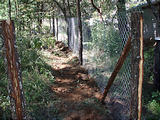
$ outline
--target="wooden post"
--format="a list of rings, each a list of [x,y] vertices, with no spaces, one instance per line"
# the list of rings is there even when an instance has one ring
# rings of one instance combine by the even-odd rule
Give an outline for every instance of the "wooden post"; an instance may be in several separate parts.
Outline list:
[[[126,45],[125,45],[121,55],[117,63],[113,72],[112,73],[110,78],[109,78],[107,86],[105,88],[103,95],[101,99],[101,103],[104,104],[105,97],[106,97],[108,92],[114,81],[116,77],[124,62],[130,50],[131,46],[131,37],[129,37],[127,42]]]
[[[140,120],[141,116],[141,103],[142,91],[143,73],[143,24],[142,26],[143,22],[142,15],[140,12],[133,12],[131,16],[131,32],[132,36],[131,45],[131,98],[130,115],[130,120]]]
[[[140,17],[140,54],[139,69],[139,77],[138,92],[138,120],[141,120],[142,106],[142,91],[143,77],[143,66],[144,62],[143,49],[143,18],[141,14]]]
[[[7,64],[7,68],[9,83],[9,93],[11,106],[12,118],[14,120],[20,120],[27,119],[25,113],[25,105],[23,92],[22,85],[22,81],[20,67],[19,60],[16,48],[15,41],[15,36],[14,25],[13,21],[9,21],[11,20],[7,21],[2,21],[1,25],[2,27],[2,31],[4,40],[5,54],[5,60]]]

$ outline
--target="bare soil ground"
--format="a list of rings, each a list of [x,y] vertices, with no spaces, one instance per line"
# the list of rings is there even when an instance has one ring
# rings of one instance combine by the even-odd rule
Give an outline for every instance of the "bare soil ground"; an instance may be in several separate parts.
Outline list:
[[[110,111],[103,105],[99,102],[100,92],[94,80],[88,75],[87,71],[83,67],[79,65],[79,61],[77,57],[73,56],[71,51],[61,42],[56,42],[56,45],[54,49],[44,51],[44,56],[48,58],[48,59],[47,63],[52,67],[53,71],[53,75],[54,75],[56,80],[55,81],[51,86],[51,90],[55,93],[55,99],[59,98],[58,99],[59,101],[55,103],[54,107],[58,108],[56,117],[57,116],[64,120],[112,120],[112,118],[110,115]]]

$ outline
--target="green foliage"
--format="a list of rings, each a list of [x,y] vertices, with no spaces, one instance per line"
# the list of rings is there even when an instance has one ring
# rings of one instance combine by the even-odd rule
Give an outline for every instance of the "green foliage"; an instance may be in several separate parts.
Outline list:
[[[0,109],[1,109],[4,111],[0,111],[0,114],[2,112],[3,114],[3,116],[0,116],[0,118],[1,120],[1,117],[6,118],[4,119],[9,118],[10,114],[9,107],[10,109],[10,103],[8,93],[8,89],[7,88],[8,82],[7,77],[5,73],[6,73],[5,70],[4,60],[1,56],[0,54]],[[1,55],[1,51],[0,53]]]
[[[43,47],[53,48],[55,44],[55,40],[56,41],[52,36],[46,36],[41,38],[42,43],[42,47],[45,46]]]
[[[145,67],[144,72],[144,79],[146,79],[151,78],[148,80],[153,81],[153,61],[154,55],[153,57],[154,48],[150,48],[150,49],[145,50],[144,55],[144,69]]]
[[[30,42],[30,46],[31,44],[32,48],[39,50],[42,48],[46,48],[44,49],[49,48],[54,48],[55,42],[56,41],[52,36],[44,35],[36,35],[36,37],[35,35],[31,41]]]
[[[42,42],[39,37],[35,37],[37,38],[34,38],[31,42],[32,47],[36,49],[40,49],[42,45]]]
[[[23,80],[25,96],[27,103],[27,111],[30,113],[34,114],[33,118],[34,117],[39,117],[35,115],[38,113],[39,113],[43,112],[41,110],[37,111],[34,111],[34,110],[39,108],[40,105],[45,107],[46,106],[48,102],[52,101],[52,97],[53,93],[50,92],[50,88],[49,85],[54,82],[54,78],[49,70],[48,70],[44,68],[40,70],[36,69],[30,72],[24,71],[22,75],[23,75]]]
[[[50,37],[47,37],[45,35],[43,36],[35,36],[35,39],[32,35],[31,39],[32,40],[28,42],[28,35],[27,38],[23,38],[23,41],[19,42],[21,43],[19,50],[20,56],[21,56],[22,66],[22,74],[24,89],[25,96],[27,104],[27,110],[33,118],[37,119],[44,118],[45,120],[47,112],[44,114],[43,112],[50,108],[46,107],[49,105],[47,104],[53,101],[52,99],[53,93],[50,92],[50,83],[51,85],[54,81],[54,77],[51,72],[51,69],[44,61],[40,56],[37,51],[38,50],[45,45],[49,46],[51,41],[55,41]],[[25,49],[25,51],[23,50],[21,49]],[[41,108],[41,110],[38,109]]]
[[[53,83],[55,79],[52,73],[51,67],[47,65],[38,53],[38,52],[43,46],[54,47],[54,44],[55,40],[50,36],[46,35],[42,36],[29,36],[27,31],[22,31],[24,32],[19,32],[16,37],[18,49],[18,52],[21,59],[21,63],[22,73],[23,84],[26,102],[27,104],[27,110],[31,117],[36,119],[43,118],[47,118],[45,112],[45,115],[42,115],[45,110],[46,112],[46,109],[50,109],[52,108],[48,108],[48,103],[50,103],[54,100],[52,100],[52,96],[54,95],[50,90],[50,85],[53,84]],[[0,108],[4,109],[3,110],[3,114],[5,120],[10,118],[10,112],[9,108],[10,104],[9,100],[7,87],[8,85],[8,81],[5,72],[4,61],[2,57],[0,57],[0,95],[1,93],[0,100]],[[41,110],[39,110],[39,109],[41,105]]]
[[[120,50],[121,52],[121,46],[120,48],[121,42],[121,38],[119,36],[119,32],[116,30],[115,30],[114,26],[111,25],[106,27],[103,23],[96,21],[98,22],[95,22],[91,29],[92,33],[91,31],[92,41],[92,47],[88,46],[92,49],[98,48],[96,49],[98,49],[100,53],[99,54],[100,56],[98,57],[102,60],[100,61],[105,61],[106,57],[107,57],[111,56],[109,57],[114,60],[111,61],[117,61],[117,60],[119,56]]]
[[[159,120],[160,116],[160,92],[157,91],[157,92],[154,91],[153,78],[153,65],[154,59],[153,61],[154,55],[154,48],[146,48],[146,50],[144,50],[144,76],[143,93],[143,106],[145,107],[146,111],[146,113],[142,113],[145,115],[142,117],[146,117],[147,120]]]
[[[0,19],[7,19],[8,15],[7,12],[8,8],[7,3],[5,0],[1,0],[3,1],[0,1]]]
[[[155,100],[151,101],[148,105],[148,107],[154,115],[158,115],[160,118],[159,113],[160,115],[160,104]]]
[[[8,93],[7,87],[8,83],[8,81],[4,73],[4,71],[2,75],[1,73],[0,84],[0,108],[2,108],[4,112],[3,111],[3,116],[10,116],[9,107],[10,107],[10,103]]]
[[[160,92],[156,91],[158,92],[152,92],[152,100],[148,102],[147,106],[148,110],[153,114],[147,115],[147,120],[154,120],[152,119],[157,120],[159,120],[160,116]]]
[[[156,116],[157,116],[157,119],[159,117],[160,119],[160,92],[156,91],[158,92],[152,92],[152,101],[149,101],[148,105],[147,105],[149,110]]]
[[[156,91],[158,92],[153,92],[152,94],[152,98],[160,102],[160,92]]]

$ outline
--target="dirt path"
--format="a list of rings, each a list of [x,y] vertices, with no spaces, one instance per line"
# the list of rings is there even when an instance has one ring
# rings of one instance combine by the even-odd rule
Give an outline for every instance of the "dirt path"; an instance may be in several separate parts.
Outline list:
[[[72,55],[72,53],[61,43],[57,43],[55,48],[53,49],[55,50],[46,51],[43,53],[45,57],[49,58],[48,59],[47,63],[52,67],[53,71],[53,75],[54,75],[56,79],[54,83],[51,87],[52,91],[56,94],[56,98],[58,98],[60,102],[55,103],[55,107],[58,109],[57,114],[58,117],[65,120],[111,120],[111,117],[109,117],[109,112],[104,106],[99,103],[98,98],[100,97],[100,93],[98,88],[97,88],[96,84],[93,79],[91,79],[86,70],[81,66],[79,64],[78,58]]]

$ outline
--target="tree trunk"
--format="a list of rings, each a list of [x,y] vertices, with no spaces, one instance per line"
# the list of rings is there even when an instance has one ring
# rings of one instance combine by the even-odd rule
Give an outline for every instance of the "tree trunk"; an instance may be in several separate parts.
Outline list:
[[[156,45],[154,51],[154,85],[157,91],[158,89],[160,92],[160,41],[156,41]],[[156,22],[157,20],[156,25],[156,37],[160,37],[160,5],[159,3],[158,16],[157,14],[157,19]]]
[[[69,18],[67,20],[67,29],[68,43],[68,47],[70,50],[70,44],[71,37],[71,33],[70,29],[72,29],[68,27],[72,27],[70,25],[71,11],[70,4],[69,0],[67,0],[67,3],[68,7],[67,5]]]
[[[80,0],[77,0],[77,11],[78,23],[79,31],[78,31],[79,45],[79,57],[80,63],[82,66],[83,62],[83,44],[82,31],[82,26],[81,15],[80,4]]]
[[[156,41],[156,44],[154,50],[154,85],[157,91],[158,89],[160,92],[160,41]],[[156,33],[156,37],[160,37],[160,25],[159,20],[158,20],[156,24],[157,24],[156,27],[157,25]],[[160,17],[158,18],[159,19],[160,19]]]
[[[55,37],[55,18],[53,13],[52,18],[53,22],[52,20],[53,33],[53,37]]]
[[[68,6],[69,17],[70,15],[71,17],[71,11],[70,4],[69,0],[67,0]]]
[[[9,9],[8,14],[10,21],[11,19],[11,1],[9,0],[8,3]]]
[[[40,9],[40,23],[39,23],[41,28],[42,28],[42,24],[43,12],[44,7],[43,2],[40,2],[40,6],[41,4]]]
[[[68,47],[70,50],[70,46],[69,48],[70,44],[71,34],[70,30],[69,26],[70,28],[70,20],[69,22],[70,19],[68,17],[67,22],[67,32],[68,40],[67,38],[68,42],[67,40]]]
[[[40,4],[41,3],[37,2],[37,10],[38,16],[37,16],[38,28],[37,26],[38,30],[39,34],[40,32],[40,25],[41,27],[40,20],[40,13],[39,15],[40,9]]]
[[[37,16],[38,20],[38,32],[40,33],[41,32],[42,24],[42,17],[43,13],[42,15],[43,9],[43,2],[37,2],[37,6],[38,18]]]
[[[15,0],[15,10],[16,8],[15,13],[17,19],[18,16],[18,2],[19,1]]]
[[[160,92],[160,41],[157,41],[156,44],[154,52],[154,85],[157,91],[158,89]]]
[[[58,9],[59,7],[62,12],[64,16],[64,18],[67,24],[67,31],[68,43],[69,45],[69,28],[68,30],[69,23],[67,19],[67,13],[66,4],[66,0],[63,0],[63,8],[60,4],[60,3],[55,0],[52,2],[55,2],[58,7]]]
[[[67,11],[66,4],[66,0],[63,0],[63,8],[64,6],[63,11],[64,16],[67,26],[67,41],[69,45],[69,38],[70,40],[69,36],[70,38],[69,33],[69,22],[67,18]],[[68,47],[69,47],[69,46],[68,45]]]
[[[50,26],[49,33],[51,33],[52,27],[52,18],[50,16],[49,21]]]
[[[56,24],[57,28],[56,32],[57,40],[58,42],[58,31],[59,33],[58,24],[58,18],[56,18],[56,22],[57,26]]]

